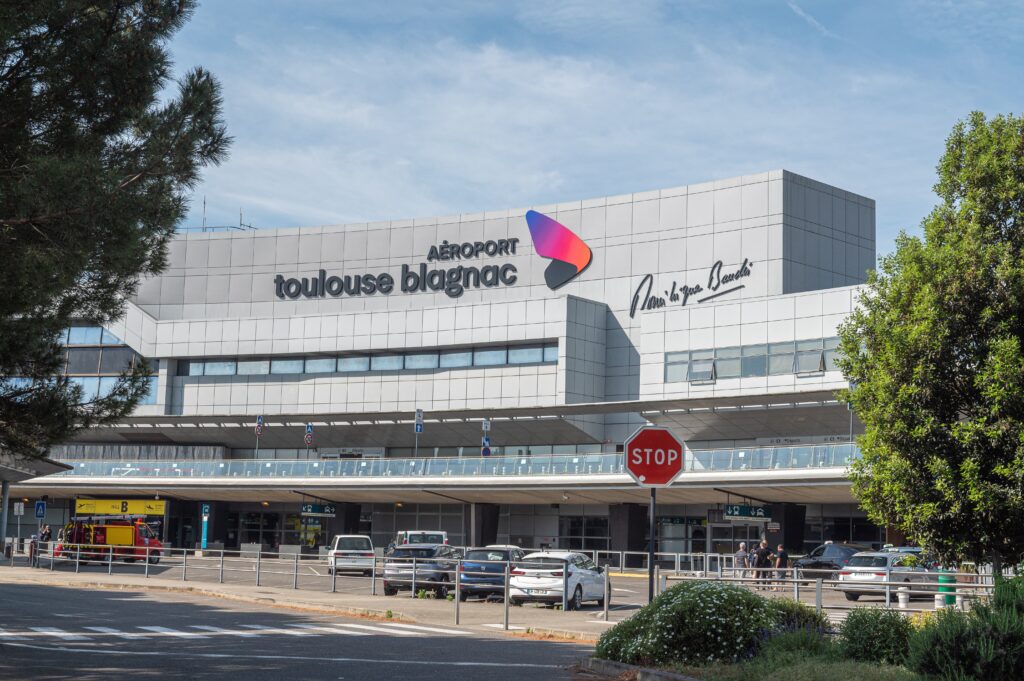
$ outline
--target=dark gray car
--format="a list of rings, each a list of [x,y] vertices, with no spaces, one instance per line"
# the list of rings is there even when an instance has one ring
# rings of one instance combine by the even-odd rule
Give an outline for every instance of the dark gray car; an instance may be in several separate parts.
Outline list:
[[[459,555],[453,547],[441,544],[404,544],[391,550],[385,558],[384,573],[384,595],[395,595],[399,591],[412,589],[414,584],[417,591],[421,589],[433,590],[437,599],[445,599],[454,581]]]

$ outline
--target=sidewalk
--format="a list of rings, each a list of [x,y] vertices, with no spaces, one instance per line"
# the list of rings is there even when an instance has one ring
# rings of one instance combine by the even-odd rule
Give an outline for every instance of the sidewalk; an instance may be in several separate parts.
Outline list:
[[[0,584],[34,584],[51,587],[89,589],[99,588],[132,591],[165,591],[224,598],[267,606],[339,615],[376,618],[446,626],[455,626],[455,602],[397,596],[373,596],[368,594],[334,593],[229,583],[222,584],[199,581],[185,582],[121,574],[78,573],[21,567],[0,567]],[[571,613],[527,605],[509,608],[509,635],[528,635],[593,643],[610,626],[602,621],[602,612],[594,608]],[[503,633],[503,604],[468,601],[459,604],[461,626],[491,633]]]

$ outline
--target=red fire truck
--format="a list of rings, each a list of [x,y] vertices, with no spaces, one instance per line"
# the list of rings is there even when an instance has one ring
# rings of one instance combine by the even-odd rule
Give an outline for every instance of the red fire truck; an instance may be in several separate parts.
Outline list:
[[[79,518],[64,527],[63,540],[56,545],[55,557],[69,559],[78,556],[81,561],[106,561],[110,557],[131,562],[148,558],[151,565],[159,562],[163,546],[153,531],[142,519],[99,517],[83,519]]]

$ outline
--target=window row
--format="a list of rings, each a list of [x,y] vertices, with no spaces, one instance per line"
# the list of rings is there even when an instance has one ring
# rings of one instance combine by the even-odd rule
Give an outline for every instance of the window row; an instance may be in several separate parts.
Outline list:
[[[65,345],[122,345],[123,341],[113,334],[104,328],[99,326],[73,326],[63,330],[62,334],[58,340]]]
[[[115,347],[69,348],[66,352],[66,361],[64,373],[71,375],[116,375],[131,370],[134,364],[141,361],[141,357],[132,349],[124,345]]]
[[[794,374],[807,374],[838,370],[836,363],[839,338],[826,338],[722,348],[665,353],[665,382],[710,383],[718,379],[759,377]]]
[[[87,402],[107,396],[115,387],[120,377],[70,377],[68,381],[82,388],[82,401]],[[149,384],[148,394],[141,400],[140,405],[153,405],[157,403],[157,396],[158,376],[152,376],[147,379]]]
[[[299,357],[247,360],[231,359],[205,360],[183,360],[178,362],[178,376],[221,376],[242,375],[347,373],[442,369],[549,363],[557,362],[559,347],[555,344],[493,347],[437,352],[416,352],[367,355],[349,355],[338,357]]]

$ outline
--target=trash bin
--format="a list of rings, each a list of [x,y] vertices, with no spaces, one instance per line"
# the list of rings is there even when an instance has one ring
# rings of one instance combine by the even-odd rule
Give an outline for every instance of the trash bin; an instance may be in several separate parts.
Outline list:
[[[938,576],[938,590],[940,594],[945,594],[944,601],[946,605],[955,605],[956,601],[956,588],[955,586],[956,580],[955,576],[947,571],[941,571]]]

